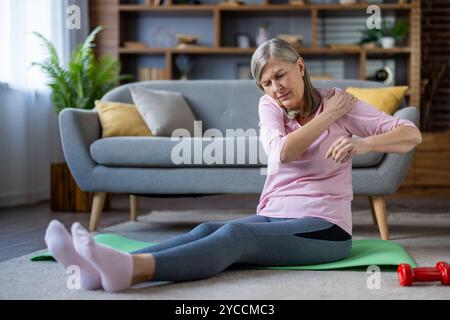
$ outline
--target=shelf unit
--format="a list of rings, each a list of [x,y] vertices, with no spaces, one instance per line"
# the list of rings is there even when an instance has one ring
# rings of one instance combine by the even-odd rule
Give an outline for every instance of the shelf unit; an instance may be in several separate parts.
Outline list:
[[[158,64],[166,69],[167,78],[174,79],[179,77],[174,61],[177,55],[186,54],[199,59],[215,59],[219,61],[228,57],[239,57],[248,64],[255,47],[243,49],[236,47],[231,40],[233,31],[231,27],[236,19],[240,19],[242,25],[250,24],[252,20],[290,19],[296,23],[301,20],[310,29],[303,34],[307,40],[304,47],[298,49],[308,67],[308,60],[345,59],[353,59],[356,65],[353,78],[367,79],[367,63],[375,59],[392,59],[396,63],[403,64],[403,71],[398,75],[399,81],[394,85],[409,85],[407,96],[408,104],[420,107],[420,13],[421,7],[420,0],[412,0],[405,4],[393,3],[377,4],[383,14],[387,12],[394,16],[406,18],[409,23],[409,34],[405,46],[390,49],[376,48],[329,48],[323,45],[323,34],[318,29],[324,25],[324,20],[331,16],[342,18],[349,16],[369,17],[366,11],[369,3],[361,3],[348,5],[334,4],[309,4],[301,6],[297,5],[271,3],[267,0],[262,0],[261,4],[248,4],[240,6],[232,6],[216,4],[185,5],[172,3],[173,0],[166,0],[163,6],[147,6],[137,0],[91,0],[91,22],[92,26],[101,24],[108,27],[107,31],[100,34],[97,40],[97,54],[108,53],[120,59],[123,64],[122,72],[137,75],[137,64]],[[130,49],[122,46],[124,41],[142,41],[142,39],[129,39],[138,36],[145,39],[148,35],[145,29],[150,27],[152,17],[163,19],[169,18],[178,20],[201,21],[209,23],[202,31],[210,33],[209,42],[205,48],[194,48],[178,49],[174,47],[151,47],[143,49]],[[357,43],[359,39],[349,39],[349,43]],[[233,30],[238,33],[243,30]]]

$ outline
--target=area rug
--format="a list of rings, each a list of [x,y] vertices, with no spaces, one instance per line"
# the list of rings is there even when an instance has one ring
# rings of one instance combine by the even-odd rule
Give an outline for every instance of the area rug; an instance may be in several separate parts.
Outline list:
[[[238,269],[225,271],[216,276],[198,281],[180,282],[148,282],[119,293],[112,294],[99,290],[94,291],[70,290],[67,285],[69,276],[59,264],[49,261],[31,262],[30,258],[46,251],[42,250],[0,263],[0,299],[128,299],[210,300],[245,299],[388,299],[450,299],[450,290],[436,282],[422,284],[406,288],[399,285],[396,273],[382,271],[376,276],[378,281],[372,281],[375,276],[372,270],[355,270],[351,268],[321,271],[311,270],[300,270]],[[405,212],[389,214],[388,218],[391,241],[402,246],[416,262],[418,266],[432,266],[438,261],[450,261],[450,213],[436,213],[431,212]],[[98,231],[103,234],[113,234],[148,243],[163,241],[181,233],[187,232],[203,221],[236,219],[253,213],[252,210],[232,209],[196,210],[155,210],[146,214],[140,213],[137,223],[128,221],[128,214],[124,212],[124,222]],[[370,210],[353,211],[353,232],[354,240],[379,239],[379,232],[377,227],[373,225]]]

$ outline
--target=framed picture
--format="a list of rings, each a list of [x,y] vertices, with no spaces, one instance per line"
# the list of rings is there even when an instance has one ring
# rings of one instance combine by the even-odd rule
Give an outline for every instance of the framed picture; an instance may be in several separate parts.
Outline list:
[[[244,33],[239,33],[237,34],[236,35],[236,43],[237,47],[242,48],[250,48],[250,37],[248,34]]]
[[[252,79],[251,71],[250,66],[248,63],[238,63],[237,66],[237,79]]]

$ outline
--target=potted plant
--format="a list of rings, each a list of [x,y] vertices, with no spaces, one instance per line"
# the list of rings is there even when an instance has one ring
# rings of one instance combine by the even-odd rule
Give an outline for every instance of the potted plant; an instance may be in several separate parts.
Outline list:
[[[386,20],[383,20],[381,29],[381,33],[382,35],[379,40],[381,47],[386,49],[393,48],[395,45],[395,39],[393,36],[393,25],[386,22]]]
[[[96,60],[92,47],[95,36],[103,29],[101,25],[92,31],[83,43],[78,46],[73,52],[66,68],[62,67],[56,50],[52,43],[41,34],[37,32],[33,32],[41,41],[48,54],[44,62],[33,62],[31,66],[39,66],[48,77],[48,85],[51,89],[51,100],[58,115],[64,108],[94,109],[95,100],[100,99],[105,93],[118,85],[121,80],[130,79],[130,75],[119,75],[121,67],[120,61],[110,56],[103,56]],[[66,163],[51,163],[51,209],[55,211],[89,211],[91,207],[92,194],[82,192],[78,187],[72,177]]]
[[[408,22],[404,19],[400,19],[398,20],[397,20],[392,29],[392,33],[395,39],[398,46],[405,46],[405,44],[409,29]]]
[[[48,85],[52,89],[51,98],[55,110],[58,114],[65,108],[70,108],[93,109],[95,100],[100,99],[105,93],[118,85],[123,80],[130,79],[130,75],[119,75],[121,67],[120,61],[110,56],[102,56],[98,60],[94,58],[94,53],[92,48],[95,37],[104,27],[98,26],[89,35],[84,42],[77,47],[73,52],[70,60],[66,69],[62,67],[56,50],[52,43],[41,34],[37,32],[33,32],[41,41],[48,53],[48,58],[42,62],[33,62],[31,66],[39,66],[49,79]]]
[[[360,40],[360,44],[366,46],[375,46],[379,41],[379,40],[382,36],[383,35],[381,29],[377,29],[376,28],[372,29],[367,29],[361,30],[361,31],[363,35],[362,39]]]
[[[396,23],[388,24],[384,19],[381,31],[383,35],[380,39],[380,43],[383,48],[391,48],[395,46],[395,44],[400,45],[398,46],[403,46],[408,32],[408,25],[406,19],[400,19],[395,22]]]

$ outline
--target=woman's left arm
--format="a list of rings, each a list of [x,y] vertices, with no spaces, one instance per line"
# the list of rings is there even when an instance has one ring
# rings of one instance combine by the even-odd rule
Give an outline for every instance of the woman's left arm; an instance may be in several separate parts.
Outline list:
[[[346,162],[354,155],[362,155],[369,152],[390,153],[397,153],[402,154],[408,152],[422,142],[422,136],[420,131],[412,121],[405,119],[397,118],[379,110],[375,107],[359,100],[350,111],[340,119],[341,126],[348,132],[348,136],[342,136],[333,143],[326,153],[325,157],[338,162]],[[350,136],[355,135],[357,138]]]
[[[343,136],[336,140],[329,149],[326,154],[326,158],[341,163],[347,162],[354,155],[363,155],[369,152],[392,153],[397,153],[402,154],[408,152],[422,142],[422,135],[417,127],[409,125],[401,125],[390,131],[382,134],[369,136],[364,138],[354,138]]]
[[[403,154],[408,152],[416,146],[422,142],[422,136],[420,130],[415,127],[402,125],[389,132],[378,135],[370,136],[360,140],[366,145],[369,152],[392,153],[396,153]]]

